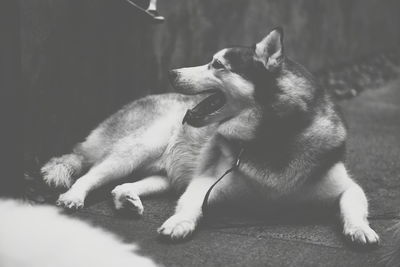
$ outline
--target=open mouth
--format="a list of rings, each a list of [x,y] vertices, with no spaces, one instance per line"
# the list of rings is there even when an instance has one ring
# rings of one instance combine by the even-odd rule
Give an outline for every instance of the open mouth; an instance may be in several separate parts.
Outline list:
[[[220,109],[225,105],[226,101],[224,94],[219,90],[217,90],[212,92],[209,96],[202,100],[201,102],[191,109],[188,109],[183,119],[182,124],[187,123],[192,126],[196,127],[200,127],[204,125],[204,122],[206,118],[214,113]]]

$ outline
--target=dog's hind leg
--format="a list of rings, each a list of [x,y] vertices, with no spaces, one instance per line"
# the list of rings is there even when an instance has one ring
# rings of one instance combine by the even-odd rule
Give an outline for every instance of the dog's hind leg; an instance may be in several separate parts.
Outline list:
[[[134,212],[139,215],[142,215],[144,209],[140,197],[147,196],[167,191],[171,187],[167,177],[157,175],[148,177],[136,182],[132,183],[127,183],[117,186],[112,190],[112,194],[115,207],[117,210],[124,209],[128,209]]]
[[[148,164],[160,157],[167,144],[163,138],[156,138],[148,134],[144,133],[142,138],[129,136],[125,139],[121,139],[119,143],[114,146],[108,156],[95,165],[84,175],[77,180],[68,191],[59,197],[57,204],[69,208],[83,208],[84,200],[89,192],[105,184],[122,178],[130,174],[144,165]],[[157,135],[160,132],[156,131]]]
[[[57,205],[73,209],[78,209],[83,207],[85,198],[89,192],[109,182],[123,177],[129,174],[132,170],[131,163],[121,158],[112,156],[106,158],[101,162],[93,167],[84,175],[77,180],[71,187],[68,191],[60,195],[57,201]]]
[[[101,160],[108,151],[109,146],[99,130],[94,130],[86,139],[85,141],[77,144],[71,153],[58,157],[51,158],[41,169],[41,171],[44,182],[50,186],[59,187],[70,188],[74,181],[86,171],[90,167]]]

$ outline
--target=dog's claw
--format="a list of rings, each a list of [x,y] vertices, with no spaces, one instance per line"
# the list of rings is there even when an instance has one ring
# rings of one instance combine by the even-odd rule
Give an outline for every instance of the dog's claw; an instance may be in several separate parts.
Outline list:
[[[56,205],[64,208],[74,210],[78,210],[84,207],[84,197],[81,195],[74,192],[67,191],[66,193],[60,195],[57,201],[56,200]]]
[[[138,215],[142,215],[144,210],[144,208],[139,196],[131,190],[129,186],[120,185],[115,188],[111,193],[112,194],[115,207],[118,210],[126,208],[132,211]]]
[[[344,230],[344,233],[346,237],[347,237],[353,242],[360,245],[375,245],[379,244],[380,240],[380,239],[377,233],[371,228],[366,224],[367,225],[357,226],[350,226],[352,227],[347,226]]]
[[[161,236],[166,237],[172,240],[182,240],[188,237],[192,234],[195,229],[196,224],[195,223],[195,222],[189,219],[182,218],[178,215],[173,215],[175,216],[170,217],[162,226],[157,229],[157,231]]]

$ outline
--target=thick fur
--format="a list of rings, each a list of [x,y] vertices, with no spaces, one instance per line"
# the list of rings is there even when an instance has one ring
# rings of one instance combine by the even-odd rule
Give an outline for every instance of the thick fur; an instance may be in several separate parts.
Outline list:
[[[72,267],[81,267],[96,266],[101,267],[118,266],[122,267],[129,266],[141,266],[152,267],[156,265],[153,261],[136,253],[137,247],[132,244],[126,244],[112,234],[83,222],[60,214],[56,207],[46,206],[32,206],[12,200],[0,200],[0,212],[2,216],[0,223],[0,266],[5,267]]]
[[[159,233],[174,239],[183,239],[194,231],[202,216],[201,205],[207,190],[219,176],[232,166],[240,150],[244,149],[241,159],[242,164],[215,187],[210,197],[210,203],[227,202],[272,203],[317,203],[327,206],[339,205],[344,234],[352,241],[362,244],[376,244],[379,239],[376,233],[370,228],[367,220],[368,204],[364,192],[349,176],[343,162],[346,134],[346,128],[334,104],[324,89],[318,87],[310,74],[301,66],[284,56],[283,33],[279,28],[274,30],[253,47],[238,47],[224,49],[215,54],[211,62],[205,65],[171,71],[171,82],[179,94],[169,94],[149,96],[127,105],[96,128],[83,143],[77,145],[72,154],[51,160],[43,168],[45,181],[51,185],[69,186],[73,178],[85,168],[90,169],[74,183],[70,189],[59,197],[58,204],[68,208],[79,208],[83,206],[86,195],[95,188],[133,173],[137,182],[117,186],[112,192],[116,208],[128,208],[139,214],[144,212],[140,197],[170,190],[182,193],[173,216],[159,228]],[[204,95],[216,91],[222,93],[225,101],[222,107],[193,121],[188,119],[187,124],[181,125],[184,114],[203,99]],[[80,165],[75,161],[80,158]]]

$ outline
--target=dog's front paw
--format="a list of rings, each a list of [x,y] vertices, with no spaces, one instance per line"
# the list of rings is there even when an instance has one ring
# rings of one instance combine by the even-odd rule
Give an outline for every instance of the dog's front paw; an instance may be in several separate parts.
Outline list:
[[[375,231],[371,228],[369,226],[367,223],[358,225],[345,225],[343,231],[344,235],[350,239],[353,242],[360,245],[375,245],[379,243],[379,237]]]
[[[173,240],[181,240],[186,238],[190,236],[193,232],[195,230],[196,224],[192,219],[188,219],[183,216],[176,214],[171,217],[166,221],[164,223],[158,230],[158,233],[162,236],[167,237]]]
[[[114,190],[110,193],[112,194],[115,207],[118,210],[123,209],[125,208],[130,210],[139,215],[143,215],[144,208],[141,201],[139,196],[131,190],[130,186],[128,185],[121,185],[114,188]]]
[[[56,205],[64,208],[77,210],[82,208],[84,207],[84,203],[85,195],[76,191],[70,190],[65,193],[60,195],[57,201],[56,200]]]

